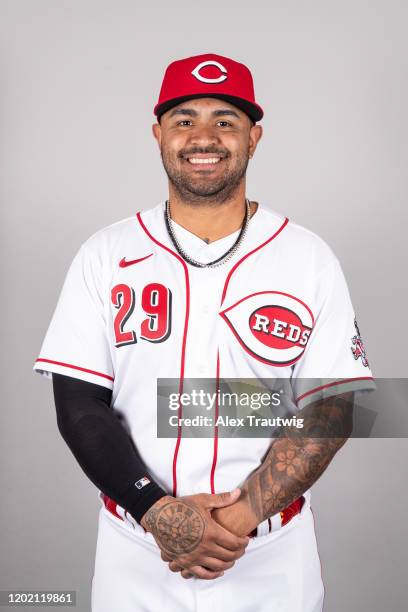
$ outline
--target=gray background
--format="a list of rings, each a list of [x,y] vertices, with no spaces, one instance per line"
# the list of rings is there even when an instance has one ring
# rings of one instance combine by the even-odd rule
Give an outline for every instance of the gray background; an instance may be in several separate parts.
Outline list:
[[[247,194],[321,235],[331,245],[342,263],[374,374],[378,377],[406,377],[406,258],[407,76],[406,3],[401,1],[230,2],[187,3],[72,0],[0,1],[1,131],[0,188],[3,205],[1,238],[3,305],[2,329],[3,397],[1,416],[1,589],[77,589],[79,611],[88,611],[99,505],[95,489],[76,464],[57,430],[50,382],[31,372],[70,262],[79,245],[98,229],[166,198],[166,179],[151,132],[152,112],[166,64],[175,59],[212,50],[247,63],[253,71],[258,102],[265,108],[264,135],[249,171]],[[315,487],[313,505],[326,590],[326,612],[401,610],[406,608],[405,581],[407,566],[406,476],[407,440],[351,440]]]

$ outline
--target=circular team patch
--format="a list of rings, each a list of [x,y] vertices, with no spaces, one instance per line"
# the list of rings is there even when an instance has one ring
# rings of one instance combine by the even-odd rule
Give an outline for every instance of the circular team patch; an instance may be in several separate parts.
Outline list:
[[[299,299],[286,293],[274,291],[265,291],[252,294],[240,300],[220,313],[244,349],[256,359],[269,364],[279,366],[285,366],[293,364],[301,357],[305,350],[314,324],[314,317],[309,307]]]

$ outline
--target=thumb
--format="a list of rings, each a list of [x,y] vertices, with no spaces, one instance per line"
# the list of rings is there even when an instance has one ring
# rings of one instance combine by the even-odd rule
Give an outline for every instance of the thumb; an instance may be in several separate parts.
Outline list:
[[[208,496],[208,502],[207,506],[211,509],[225,507],[235,503],[241,494],[241,489],[236,488],[233,490],[228,492],[224,492],[217,494],[213,494]]]

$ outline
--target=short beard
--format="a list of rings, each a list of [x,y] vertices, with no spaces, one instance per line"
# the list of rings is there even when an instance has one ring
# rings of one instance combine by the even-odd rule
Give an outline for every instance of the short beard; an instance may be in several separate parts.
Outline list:
[[[232,170],[228,170],[214,182],[209,181],[204,178],[201,180],[191,181],[187,175],[176,169],[176,165],[171,157],[162,152],[161,155],[164,168],[171,184],[180,199],[188,204],[221,204],[232,199],[238,191],[241,183],[245,176],[249,160],[249,156],[244,156],[237,159],[237,164]]]

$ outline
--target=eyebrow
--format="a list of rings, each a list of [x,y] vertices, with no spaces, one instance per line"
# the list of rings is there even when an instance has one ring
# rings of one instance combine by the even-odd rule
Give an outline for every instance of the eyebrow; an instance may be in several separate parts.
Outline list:
[[[178,108],[180,109],[175,109],[171,112],[170,117],[177,115],[185,115],[193,117],[196,117],[200,114],[196,110],[189,108]],[[219,109],[212,112],[212,115],[216,117],[221,116],[233,116],[239,119],[240,117],[236,112],[230,109]]]

